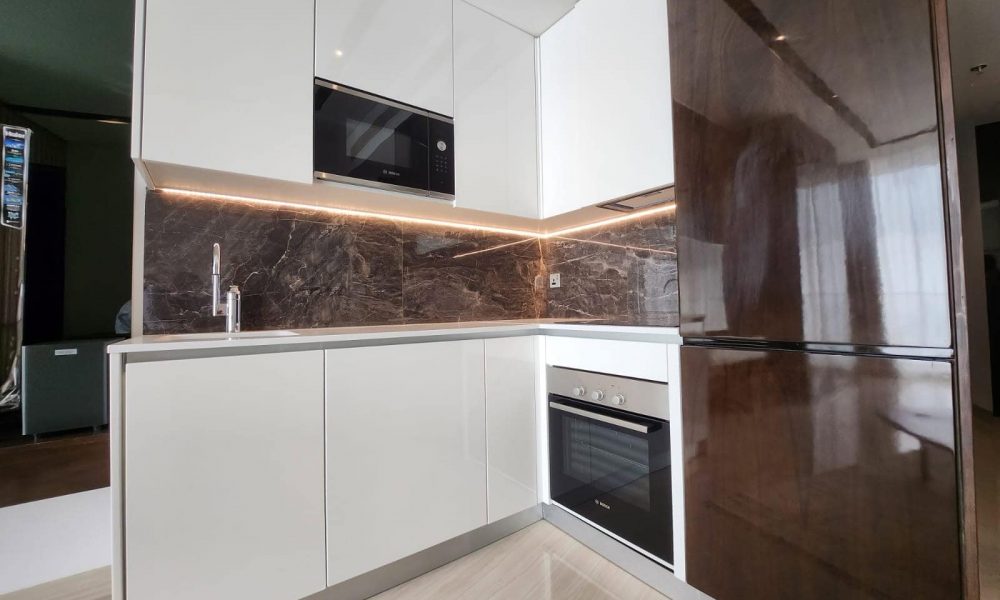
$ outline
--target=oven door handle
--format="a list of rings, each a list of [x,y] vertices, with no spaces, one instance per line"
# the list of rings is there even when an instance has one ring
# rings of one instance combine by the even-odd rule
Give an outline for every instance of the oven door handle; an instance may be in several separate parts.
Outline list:
[[[602,414],[588,411],[556,402],[550,401],[548,407],[558,410],[594,420],[620,427],[648,435],[650,428],[648,425],[632,422],[627,420],[609,416]]]

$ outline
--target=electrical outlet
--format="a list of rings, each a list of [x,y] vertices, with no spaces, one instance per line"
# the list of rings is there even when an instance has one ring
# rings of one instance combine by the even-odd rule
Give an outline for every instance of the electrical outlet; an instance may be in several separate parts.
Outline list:
[[[561,275],[558,273],[551,273],[549,276],[549,288],[561,288]]]

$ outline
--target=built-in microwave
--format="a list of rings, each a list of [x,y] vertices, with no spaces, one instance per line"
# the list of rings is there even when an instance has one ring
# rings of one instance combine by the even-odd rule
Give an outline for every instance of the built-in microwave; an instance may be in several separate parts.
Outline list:
[[[354,184],[448,200],[454,200],[454,124],[451,118],[318,78],[314,82],[314,178]]]

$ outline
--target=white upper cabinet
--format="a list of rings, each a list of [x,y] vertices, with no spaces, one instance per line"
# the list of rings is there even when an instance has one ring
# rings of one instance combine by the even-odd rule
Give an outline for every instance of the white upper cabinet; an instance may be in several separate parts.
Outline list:
[[[307,0],[145,0],[144,60],[142,69],[141,156],[143,160],[291,181],[308,182],[312,180],[312,53],[313,1]]]
[[[454,116],[454,92],[452,21],[452,0],[315,0],[315,75],[324,79],[448,116]]]
[[[630,0],[625,7],[619,0],[580,0],[576,7],[540,37],[542,179],[543,217],[548,217],[673,183],[672,105],[670,87],[666,0]]]
[[[536,41],[534,37],[461,0],[454,1],[456,182],[456,205],[460,207],[532,218],[539,218],[538,182],[536,76]]]

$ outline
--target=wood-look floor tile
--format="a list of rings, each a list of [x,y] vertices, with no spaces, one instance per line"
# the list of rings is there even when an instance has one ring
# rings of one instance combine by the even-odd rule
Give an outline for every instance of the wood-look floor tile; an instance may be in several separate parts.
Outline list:
[[[0,595],[0,600],[111,600],[111,572],[110,567],[104,567],[39,585],[31,588]]]
[[[374,600],[483,600],[487,599],[562,600],[665,600],[665,597],[548,523],[542,521],[476,552],[376,596]]]

